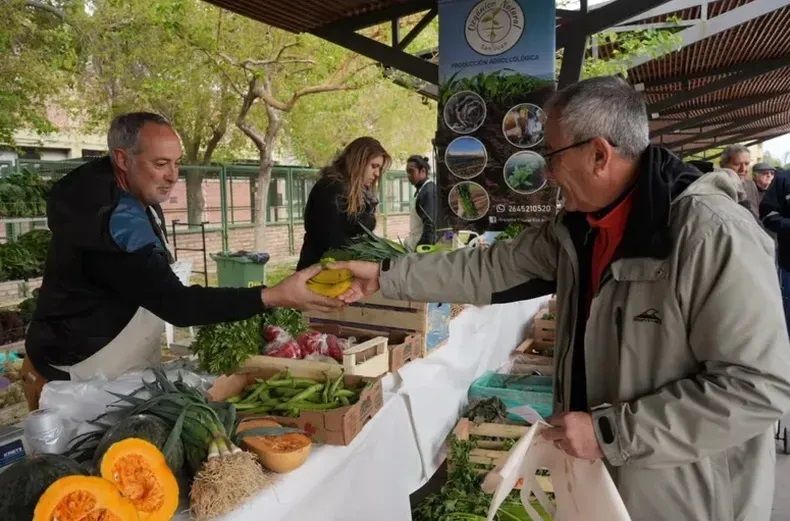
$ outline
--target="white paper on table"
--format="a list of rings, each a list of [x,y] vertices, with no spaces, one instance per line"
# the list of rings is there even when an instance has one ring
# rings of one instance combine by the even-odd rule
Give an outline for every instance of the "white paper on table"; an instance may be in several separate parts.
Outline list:
[[[544,421],[544,419],[536,410],[531,407],[527,405],[522,405],[517,407],[507,409],[507,412],[515,415],[520,417],[526,421],[530,425],[538,423]]]
[[[554,521],[632,521],[606,468],[600,460],[592,462],[569,456],[538,435],[544,428],[551,428],[548,424],[541,422],[533,425],[511,450],[506,460],[486,476],[482,486],[483,490],[494,495],[489,509],[487,521],[493,521],[497,511],[519,480],[523,480],[521,500],[528,514],[534,519],[541,519],[530,504],[530,498],[533,493]],[[536,471],[542,467],[549,470],[554,491],[556,506],[550,502],[535,478]]]

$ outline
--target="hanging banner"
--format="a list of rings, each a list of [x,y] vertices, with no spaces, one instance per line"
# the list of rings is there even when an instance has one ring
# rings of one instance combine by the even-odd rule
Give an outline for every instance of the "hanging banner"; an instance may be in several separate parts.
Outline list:
[[[541,156],[545,115],[542,106],[555,89],[555,0],[439,0],[439,93],[438,128],[435,142],[441,203],[452,228],[476,231],[499,230],[514,222],[542,222],[556,213],[556,188],[546,185],[545,162]]]

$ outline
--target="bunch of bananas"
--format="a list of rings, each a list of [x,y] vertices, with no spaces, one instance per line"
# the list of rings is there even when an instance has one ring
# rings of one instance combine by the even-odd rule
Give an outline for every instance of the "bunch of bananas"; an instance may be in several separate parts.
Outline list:
[[[329,269],[325,268],[307,282],[307,287],[315,293],[331,298],[335,298],[346,292],[351,286],[353,278],[352,272],[347,269]]]

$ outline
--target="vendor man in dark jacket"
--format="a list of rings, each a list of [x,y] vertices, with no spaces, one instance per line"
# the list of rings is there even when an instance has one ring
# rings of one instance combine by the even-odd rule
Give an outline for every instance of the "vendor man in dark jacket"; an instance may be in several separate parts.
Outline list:
[[[75,169],[55,184],[48,199],[48,224],[53,235],[34,318],[27,332],[23,382],[30,407],[35,409],[45,381],[63,379],[114,378],[128,371],[148,367],[159,362],[164,320],[180,327],[245,319],[274,306],[329,310],[341,304],[307,290],[305,281],[321,270],[316,266],[297,273],[272,288],[211,288],[182,285],[172,269],[160,204],[168,199],[177,181],[182,152],[181,140],[166,118],[152,113],[129,113],[113,119],[108,135],[109,154]]]

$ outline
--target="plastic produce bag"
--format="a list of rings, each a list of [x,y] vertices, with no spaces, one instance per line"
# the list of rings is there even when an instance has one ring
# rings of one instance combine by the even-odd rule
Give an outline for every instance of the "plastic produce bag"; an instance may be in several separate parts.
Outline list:
[[[487,475],[482,485],[483,491],[494,494],[488,513],[487,521],[493,521],[500,506],[521,479],[523,484],[520,494],[521,502],[532,519],[542,519],[530,504],[531,494],[535,496],[543,508],[550,514],[553,521],[632,521],[609,474],[602,461],[592,462],[570,456],[555,447],[553,443],[542,438],[539,433],[550,426],[542,422],[533,425],[511,450],[506,460]],[[549,470],[556,500],[551,501],[535,479],[536,471],[542,467]]]
[[[62,421],[65,430],[69,435],[69,439],[94,429],[88,422],[107,411],[107,406],[119,400],[110,392],[127,395],[142,387],[142,378],[145,377],[146,381],[154,381],[154,375],[150,370],[129,372],[111,381],[103,377],[81,381],[51,381],[44,386],[40,400],[40,408],[53,410]],[[167,378],[175,381],[180,375],[186,383],[204,391],[210,387],[214,377],[207,375],[200,375],[182,368],[165,366]],[[138,396],[145,397],[145,392],[140,392]]]

